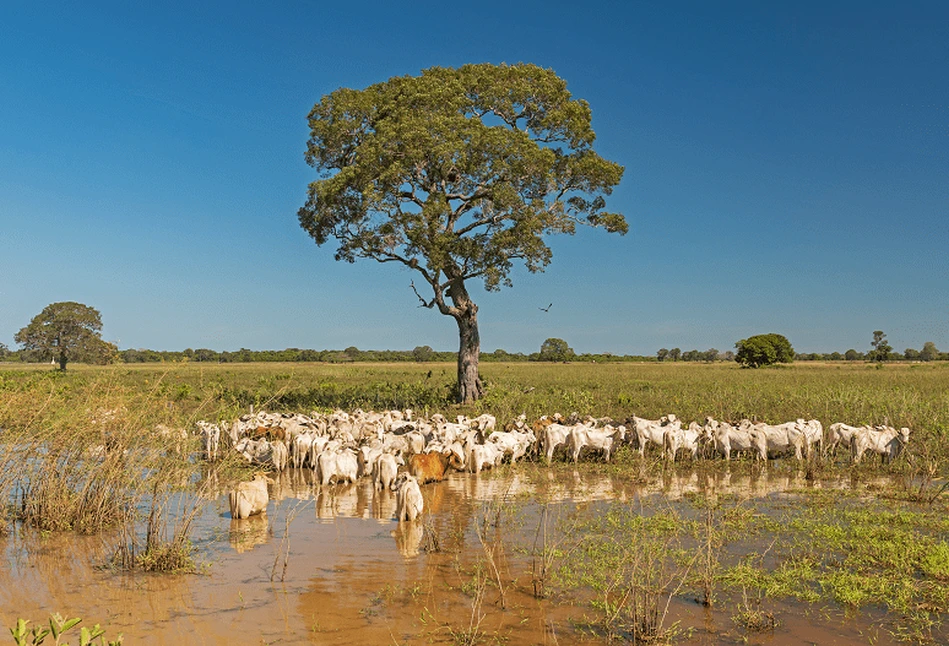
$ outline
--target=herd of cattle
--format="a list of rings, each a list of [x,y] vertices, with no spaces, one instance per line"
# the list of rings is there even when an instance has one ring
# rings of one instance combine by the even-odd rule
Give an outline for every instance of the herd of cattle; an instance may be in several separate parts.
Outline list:
[[[440,414],[418,419],[411,410],[375,412],[356,411],[352,414],[341,411],[325,414],[279,414],[263,412],[244,415],[232,423],[197,422],[207,460],[217,460],[223,447],[237,451],[249,462],[273,470],[311,468],[321,484],[353,482],[362,477],[371,477],[375,487],[396,492],[396,514],[399,520],[414,520],[422,511],[421,484],[443,480],[450,469],[474,473],[523,458],[553,460],[560,450],[576,463],[584,453],[598,452],[607,462],[614,451],[627,442],[643,457],[651,444],[670,461],[687,452],[694,459],[719,455],[729,461],[734,453],[747,453],[761,460],[793,454],[798,461],[836,453],[841,445],[849,448],[851,462],[858,463],[867,452],[879,454],[885,462],[896,458],[909,439],[909,429],[884,426],[852,426],[842,423],[831,424],[826,434],[820,420],[800,420],[774,425],[743,420],[736,424],[706,418],[704,425],[693,421],[687,425],[671,414],[654,421],[632,416],[620,422],[608,418],[544,416],[530,423],[524,414],[499,429],[495,416],[485,414],[475,418],[460,416],[452,423]],[[251,482],[241,483],[229,496],[232,518],[243,518],[265,510],[267,503],[267,477],[261,473]]]

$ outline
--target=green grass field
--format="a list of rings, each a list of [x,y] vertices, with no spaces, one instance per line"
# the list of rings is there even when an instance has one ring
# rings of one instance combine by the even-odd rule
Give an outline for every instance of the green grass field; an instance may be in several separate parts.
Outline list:
[[[750,418],[778,423],[801,417],[818,419],[826,425],[840,420],[851,424],[882,423],[913,428],[915,437],[940,438],[949,430],[949,363],[885,365],[845,362],[799,364],[745,371],[732,364],[658,363],[562,364],[522,363],[484,363],[480,369],[488,387],[485,399],[464,409],[450,402],[456,367],[447,363],[404,364],[281,364],[143,364],[96,367],[77,365],[63,375],[43,366],[0,365],[0,424],[13,428],[23,413],[9,410],[12,393],[28,393],[50,401],[66,407],[78,397],[134,398],[166,402],[166,413],[183,421],[233,416],[253,405],[258,409],[307,412],[313,409],[410,407],[424,413],[491,412],[503,421],[525,412],[530,417],[557,411],[623,418],[631,414],[654,418],[671,412],[686,420]]]

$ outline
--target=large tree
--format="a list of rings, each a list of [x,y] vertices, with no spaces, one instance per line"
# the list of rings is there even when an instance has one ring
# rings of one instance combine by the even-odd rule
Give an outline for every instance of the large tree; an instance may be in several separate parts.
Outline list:
[[[15,341],[25,349],[38,351],[43,359],[53,358],[57,361],[61,370],[65,371],[69,360],[85,360],[98,363],[106,363],[116,348],[101,338],[102,323],[100,314],[96,309],[80,303],[72,302],[60,302],[48,305],[23,328],[15,336]]]
[[[422,304],[456,320],[460,338],[457,397],[460,402],[476,401],[483,393],[478,370],[480,343],[476,305],[469,292],[469,280],[480,280],[489,292],[511,284],[509,274],[516,260],[532,272],[543,271],[553,255],[543,236],[556,233],[573,234],[578,223],[624,234],[628,227],[623,215],[605,212],[605,198],[621,180],[624,168],[595,154],[588,102],[572,98],[564,82],[553,71],[530,64],[505,65],[475,64],[456,69],[433,67],[416,76],[395,77],[360,91],[343,88],[323,97],[309,114],[310,137],[305,158],[320,177],[309,185],[307,202],[298,212],[299,222],[320,246],[333,237],[339,242],[335,259],[353,262],[360,257],[410,267],[424,283],[423,292],[411,285]]]

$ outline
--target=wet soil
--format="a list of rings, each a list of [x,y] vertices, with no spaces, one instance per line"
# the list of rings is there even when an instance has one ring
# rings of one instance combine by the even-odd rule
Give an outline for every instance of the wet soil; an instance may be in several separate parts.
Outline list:
[[[120,537],[112,535],[41,534],[22,529],[0,540],[6,566],[0,573],[0,620],[9,627],[21,616],[38,621],[55,612],[84,618],[84,624],[101,623],[111,638],[122,632],[126,644],[394,644],[467,643],[544,644],[604,643],[606,636],[584,628],[584,618],[596,615],[582,597],[559,594],[537,599],[529,549],[536,536],[541,514],[596,513],[600,501],[623,501],[635,506],[651,499],[673,505],[691,495],[727,495],[749,500],[784,501],[803,488],[848,488],[849,480],[804,481],[803,474],[786,476],[680,473],[637,484],[622,476],[532,467],[479,475],[453,474],[446,482],[423,486],[426,511],[422,521],[400,524],[394,521],[394,494],[374,491],[369,483],[324,487],[313,484],[310,472],[290,470],[276,481],[267,515],[240,521],[229,518],[225,492],[215,496],[198,519],[193,535],[201,573],[189,575],[126,573],[105,567]],[[687,595],[673,596],[665,626],[679,625],[674,644],[896,644],[882,625],[883,611],[847,613],[840,609],[766,600],[760,608],[778,618],[775,629],[751,633],[734,622],[738,599],[725,599],[714,609],[706,609]],[[509,513],[502,545],[489,541],[487,527],[503,513]],[[498,566],[497,574],[490,566],[489,555]]]

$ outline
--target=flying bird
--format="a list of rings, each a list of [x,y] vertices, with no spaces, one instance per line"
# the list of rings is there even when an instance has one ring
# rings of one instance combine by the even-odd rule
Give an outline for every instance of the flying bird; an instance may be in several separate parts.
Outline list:
[[[539,307],[538,309],[545,312],[549,312],[549,310],[552,305],[552,303],[551,303],[545,308]]]

